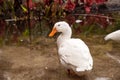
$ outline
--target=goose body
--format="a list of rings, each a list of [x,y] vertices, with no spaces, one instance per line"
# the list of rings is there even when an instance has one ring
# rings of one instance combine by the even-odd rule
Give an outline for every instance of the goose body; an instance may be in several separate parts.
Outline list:
[[[93,67],[93,60],[88,47],[81,39],[75,38],[71,38],[72,32],[70,27],[69,24],[63,21],[59,22],[57,22],[54,26],[52,31],[49,35],[49,36],[53,36],[56,32],[62,32],[58,38],[57,39],[58,52],[60,61],[63,66],[67,69],[73,70],[76,74],[80,75],[87,72],[91,71]]]
[[[111,33],[106,36],[105,37],[105,38],[103,39],[108,40],[120,41],[120,30],[116,30],[118,31],[115,31]]]

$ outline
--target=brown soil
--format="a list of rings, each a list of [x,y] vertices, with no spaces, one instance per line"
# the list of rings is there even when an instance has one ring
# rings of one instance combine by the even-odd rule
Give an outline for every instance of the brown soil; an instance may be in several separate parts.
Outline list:
[[[68,75],[66,70],[63,68],[59,62],[58,56],[57,53],[57,49],[55,41],[55,39],[51,38],[53,39],[48,38],[40,37],[41,38],[36,41],[30,46],[5,46],[1,47],[0,52],[0,80],[84,80],[83,78],[76,76],[70,76]],[[81,37],[82,41],[83,39],[89,47],[94,60],[94,67],[90,75],[91,78],[92,76],[92,80],[96,80],[96,78],[102,77],[111,78],[109,79],[104,79],[105,80],[120,80],[120,63],[119,63],[115,60],[107,56],[106,53],[108,53],[116,57],[116,58],[120,57],[120,47],[118,46],[117,47],[113,45],[119,45],[120,45],[119,43],[113,43],[112,41],[106,42],[104,42],[103,37],[104,36],[88,36],[86,37],[81,35],[76,37]],[[102,80],[102,79],[98,79],[98,80]]]

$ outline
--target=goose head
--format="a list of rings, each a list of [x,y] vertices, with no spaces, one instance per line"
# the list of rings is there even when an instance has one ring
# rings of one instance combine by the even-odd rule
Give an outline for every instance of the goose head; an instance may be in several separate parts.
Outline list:
[[[70,27],[68,23],[64,21],[60,21],[60,22],[55,23],[53,28],[50,34],[49,33],[49,37],[55,36],[53,35],[57,32],[60,32],[64,35],[71,36],[72,32]]]

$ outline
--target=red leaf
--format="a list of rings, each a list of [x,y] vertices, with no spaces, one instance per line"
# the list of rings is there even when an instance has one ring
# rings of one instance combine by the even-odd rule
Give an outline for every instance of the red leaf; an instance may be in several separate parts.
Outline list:
[[[69,11],[73,11],[75,7],[75,3],[74,3],[70,0],[68,0],[65,6],[65,10]]]
[[[45,5],[50,5],[50,0],[44,0]]]
[[[29,0],[29,8],[32,9],[36,6],[35,3],[34,4],[32,0]],[[25,3],[25,6],[27,6],[27,3]]]
[[[55,3],[62,5],[63,3],[63,1],[61,0],[54,0]]]
[[[86,13],[90,13],[90,7],[89,6],[85,6],[85,9]]]
[[[2,1],[4,0],[0,0],[0,3],[4,2]]]
[[[71,25],[75,23],[75,17],[72,15],[70,14],[65,17],[65,18],[70,25]]]
[[[92,5],[94,1],[92,0],[85,0],[87,4]]]

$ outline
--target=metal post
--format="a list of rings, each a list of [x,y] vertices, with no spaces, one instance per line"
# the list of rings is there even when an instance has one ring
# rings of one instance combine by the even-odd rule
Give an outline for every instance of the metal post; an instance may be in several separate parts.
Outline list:
[[[27,0],[27,5],[28,13],[27,20],[28,18],[28,23],[29,35],[30,44],[32,39],[31,38],[31,31],[30,18],[30,8],[29,7],[30,3],[29,5],[29,0]]]

